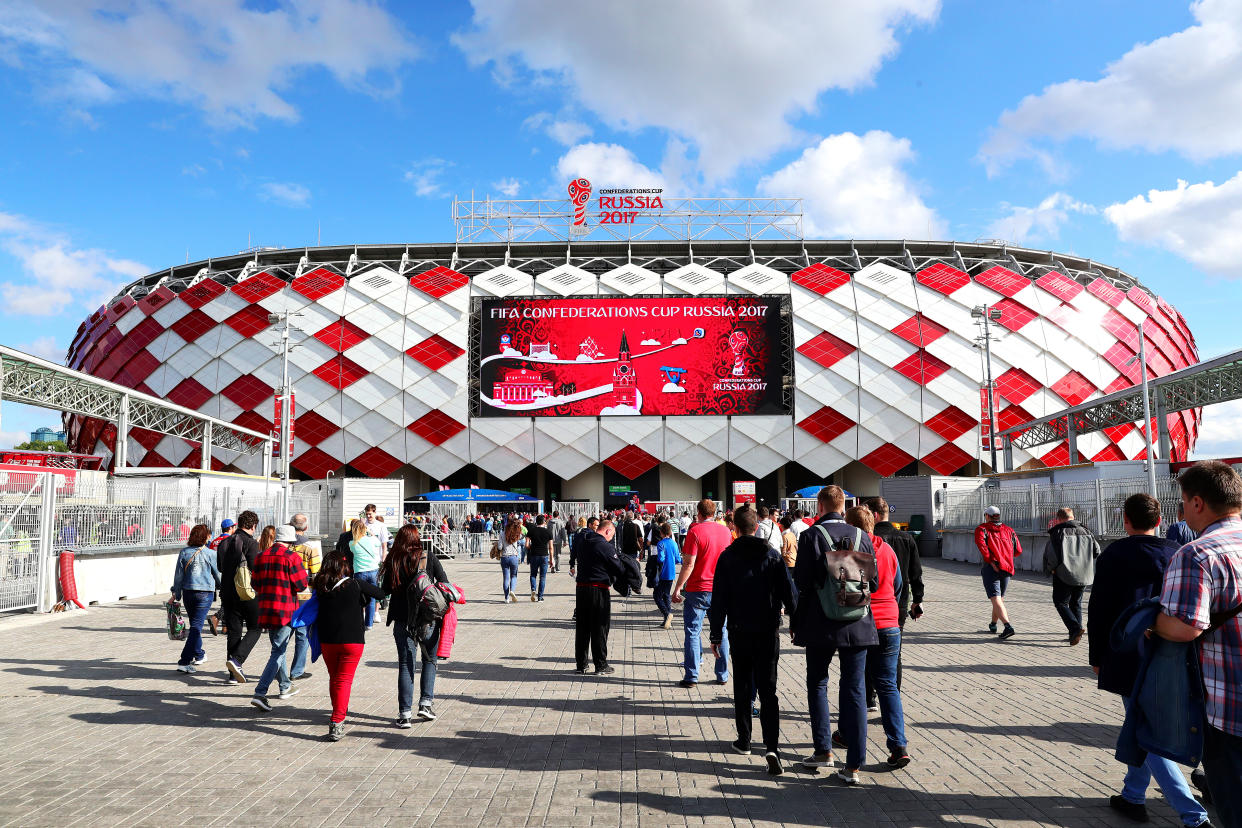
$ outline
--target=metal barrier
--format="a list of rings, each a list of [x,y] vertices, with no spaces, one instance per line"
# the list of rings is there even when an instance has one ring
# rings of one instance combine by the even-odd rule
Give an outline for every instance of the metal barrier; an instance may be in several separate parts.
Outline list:
[[[46,566],[50,566],[49,556],[42,553],[47,547],[45,541],[50,525],[44,503],[55,483],[50,474],[30,475],[33,480],[16,483],[9,481],[0,487],[0,611],[5,611],[37,607]]]
[[[473,533],[461,531],[451,531],[447,533],[436,531],[429,531],[420,536],[424,546],[430,548],[437,558],[472,558],[485,557],[489,554],[492,543],[499,537],[494,533]]]
[[[577,501],[551,501],[551,511],[558,511],[568,527],[576,528],[577,520],[581,518],[587,518],[598,515],[600,511],[600,506],[599,502]]]

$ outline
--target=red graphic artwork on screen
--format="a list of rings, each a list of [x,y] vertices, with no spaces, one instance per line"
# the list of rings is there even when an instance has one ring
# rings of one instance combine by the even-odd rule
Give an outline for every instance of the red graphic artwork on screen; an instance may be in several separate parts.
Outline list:
[[[782,297],[733,296],[664,298],[518,298],[482,300],[478,317],[479,416],[582,416],[714,414],[729,415],[788,413],[782,370],[788,359],[788,313]]]

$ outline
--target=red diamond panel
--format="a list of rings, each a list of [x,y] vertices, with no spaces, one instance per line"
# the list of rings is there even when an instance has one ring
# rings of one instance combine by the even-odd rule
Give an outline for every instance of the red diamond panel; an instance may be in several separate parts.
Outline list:
[[[233,424],[254,431],[261,433],[271,433],[273,430],[273,420],[263,416],[252,410],[243,412],[232,420]]]
[[[185,341],[193,342],[211,330],[217,325],[216,321],[203,312],[195,309],[172,324],[170,329]]]
[[[1068,442],[1064,441],[1056,447],[1039,458],[1046,466],[1064,466],[1068,465],[1070,460],[1068,446]]]
[[[453,361],[465,353],[463,349],[437,334],[407,349],[405,353],[412,358],[434,371]]]
[[[1004,430],[1020,424],[1032,421],[1034,417],[1019,405],[1010,405],[998,411],[996,417],[998,430]]]
[[[106,316],[108,323],[113,323],[136,305],[136,301],[131,297],[127,295],[122,297],[115,302],[108,308]]]
[[[847,342],[826,332],[822,332],[797,348],[799,352],[826,368],[831,366],[840,360],[854,352],[856,348]]]
[[[217,298],[225,292],[226,288],[214,280],[207,278],[182,291],[179,296],[184,302],[192,308],[197,309]]]
[[[1122,425],[1102,429],[1103,433],[1114,443],[1119,443],[1132,432],[1138,432],[1138,427],[1131,423],[1127,423]]]
[[[145,449],[149,451],[152,449],[163,439],[164,435],[157,432],[141,428],[131,428],[128,435],[136,442]]]
[[[339,427],[321,415],[312,410],[296,417],[294,431],[298,438],[311,445],[316,445],[339,431]]]
[[[269,327],[268,316],[268,311],[259,305],[252,304],[238,311],[226,319],[225,323],[242,336],[249,338]]]
[[[191,451],[179,464],[181,468],[197,469],[201,467],[201,455],[197,445],[194,451]],[[212,456],[210,459],[210,466],[213,471],[223,471],[225,468],[225,463],[218,458]]]
[[[920,385],[924,385],[949,370],[950,366],[946,362],[927,352],[920,349],[895,366],[895,370]]]
[[[1040,383],[1030,375],[1018,368],[1011,368],[995,378],[996,393],[1011,402],[1018,403],[1022,402],[1042,387]]]
[[[970,283],[970,277],[964,272],[943,263],[938,263],[917,273],[916,278],[918,282],[945,295],[950,295]]]
[[[278,292],[286,287],[286,281],[267,271],[263,271],[259,273],[253,274],[243,281],[233,286],[232,291],[247,302],[255,303]]]
[[[344,277],[326,268],[321,267],[306,273],[294,280],[291,284],[293,290],[314,301],[330,294],[341,288],[344,284]]]
[[[467,276],[442,266],[438,266],[410,278],[409,284],[413,287],[434,298],[439,299],[448,294],[467,285],[469,281]]]
[[[433,409],[409,424],[407,428],[425,440],[437,446],[442,444],[466,428],[463,424],[437,409]]]
[[[922,348],[946,334],[949,330],[919,313],[916,314],[903,322],[891,331],[896,335],[916,346]]]
[[[821,263],[817,263],[794,273],[791,277],[792,282],[822,295],[826,295],[849,282],[850,278],[849,274]]]
[[[1095,386],[1081,374],[1075,371],[1071,371],[1052,385],[1051,389],[1063,398],[1072,406],[1083,402],[1097,390]]]
[[[403,465],[401,461],[376,446],[367,451],[350,461],[349,465],[359,472],[368,477],[387,477]]]
[[[1091,461],[1096,462],[1118,461],[1127,459],[1123,452],[1114,444],[1110,443],[1103,449],[1095,455],[1090,458]]]
[[[604,460],[603,463],[629,480],[635,479],[659,464],[659,460],[644,450],[634,445],[628,445]]]
[[[1137,351],[1139,344],[1139,336],[1137,326],[1127,318],[1115,310],[1111,309],[1106,312],[1101,321],[1103,327],[1127,345],[1132,351]]]
[[[358,326],[344,319],[340,318],[314,334],[315,338],[332,348],[339,353],[357,345],[371,336]]]
[[[246,374],[239,377],[223,389],[221,393],[230,400],[243,409],[253,409],[275,394],[273,389],[253,375]],[[255,430],[266,431],[266,427]]]
[[[185,379],[167,393],[167,397],[169,401],[181,406],[197,410],[214,394],[192,377]]]
[[[1087,285],[1087,290],[1098,298],[1115,308],[1120,306],[1126,295],[1123,292],[1102,278],[1097,278]]]
[[[1080,283],[1056,271],[1049,271],[1034,282],[1038,287],[1066,302],[1073,300],[1085,289]]]
[[[1126,296],[1149,316],[1153,316],[1156,312],[1157,308],[1156,303],[1148,293],[1138,286],[1133,286],[1126,292]]]
[[[157,452],[148,450],[138,465],[139,467],[152,468],[175,468],[175,465]]]
[[[828,406],[825,406],[798,423],[799,427],[826,443],[842,435],[855,425],[854,421]]]
[[[1067,302],[1062,302],[1045,312],[1044,317],[1068,333],[1076,333],[1083,322],[1078,318],[1079,314],[1076,308]]]
[[[340,354],[312,371],[314,375],[335,388],[342,389],[350,385],[365,376],[368,372],[356,363]]]
[[[986,270],[975,277],[976,282],[997,292],[1007,297],[1012,297],[1030,284],[1030,280],[1001,266],[995,266]]]
[[[946,443],[939,448],[921,458],[923,463],[939,474],[949,475],[971,462],[974,458],[968,453],[953,443]]]
[[[128,362],[114,378],[116,382],[131,388],[135,388],[144,382],[162,363],[148,351],[142,350]]]
[[[342,463],[317,447],[313,447],[291,461],[292,466],[296,468],[298,472],[312,479],[322,479],[326,477],[328,472],[336,472],[340,470]]]
[[[1038,316],[1035,312],[1015,300],[1008,298],[1004,298],[995,303],[992,307],[1002,309],[1002,315],[999,322],[1011,331],[1018,331]]]
[[[915,461],[916,458],[895,445],[887,442],[859,460],[875,471],[882,477],[886,477]]]
[[[138,301],[138,306],[145,314],[150,315],[160,308],[164,306],[176,296],[174,292],[165,286],[160,286]]]
[[[1137,353],[1120,342],[1116,342],[1103,356],[1128,382],[1123,388],[1140,382],[1140,369],[1136,359],[1135,363],[1127,364]]]
[[[947,440],[953,440],[978,426],[979,420],[955,406],[950,406],[928,420],[925,424],[929,429]]]

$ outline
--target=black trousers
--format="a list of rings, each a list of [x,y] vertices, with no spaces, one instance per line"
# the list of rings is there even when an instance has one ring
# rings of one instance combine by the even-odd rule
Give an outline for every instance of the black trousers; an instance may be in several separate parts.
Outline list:
[[[1081,600],[1084,593],[1085,587],[1066,584],[1054,575],[1052,582],[1052,600],[1070,636],[1074,635],[1083,629],[1082,619]]]
[[[243,664],[262,634],[258,624],[259,603],[257,599],[248,601],[226,603],[222,607],[224,620],[227,630],[227,656],[234,659],[239,665]],[[246,634],[241,633],[244,625]]]
[[[776,688],[779,651],[779,630],[749,635],[730,630],[729,645],[733,673],[735,717],[738,739],[741,744],[749,746],[752,740],[752,702],[757,688],[760,704],[760,723],[764,745],[768,751],[777,751],[779,743],[779,711]]]
[[[575,648],[576,664],[578,669],[585,669],[587,662],[588,646],[590,648],[594,665],[597,671],[608,665],[607,654],[607,638],[610,630],[611,610],[610,589],[592,586],[578,585],[576,592],[576,629]]]

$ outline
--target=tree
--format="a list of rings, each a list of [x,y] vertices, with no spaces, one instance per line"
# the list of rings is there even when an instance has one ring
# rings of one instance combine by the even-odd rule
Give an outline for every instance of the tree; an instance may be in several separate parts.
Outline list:
[[[35,440],[21,443],[15,446],[15,450],[39,451],[60,452],[64,453],[68,452],[68,447],[65,441],[60,440],[48,441],[41,441]]]

